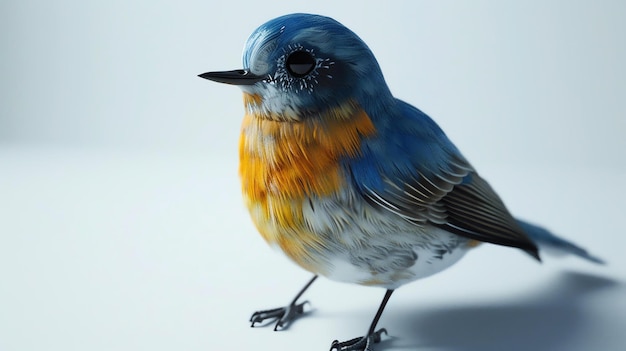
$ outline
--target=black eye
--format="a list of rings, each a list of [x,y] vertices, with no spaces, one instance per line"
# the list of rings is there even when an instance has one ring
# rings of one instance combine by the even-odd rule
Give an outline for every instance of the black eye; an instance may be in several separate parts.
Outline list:
[[[295,51],[288,56],[286,60],[286,65],[287,69],[294,77],[301,78],[305,76],[313,70],[316,64],[315,58],[309,53],[305,51]]]

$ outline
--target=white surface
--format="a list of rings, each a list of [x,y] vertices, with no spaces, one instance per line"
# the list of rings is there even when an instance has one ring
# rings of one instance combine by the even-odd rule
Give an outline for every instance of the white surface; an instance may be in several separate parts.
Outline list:
[[[253,310],[286,304],[310,276],[267,247],[252,227],[239,199],[235,162],[222,162],[210,153],[174,154],[101,150],[14,148],[0,148],[0,206],[2,210],[0,254],[0,304],[0,350],[131,350],[282,349],[325,350],[334,338],[349,339],[365,332],[384,291],[320,280],[307,293],[315,312],[295,323],[288,331],[276,333],[269,328],[249,329],[247,319]],[[622,328],[626,321],[624,240],[619,223],[625,205],[624,170],[573,171],[565,183],[545,176],[545,169],[493,169],[491,173],[507,181],[499,185],[515,208],[528,201],[528,188],[515,185],[529,181],[540,196],[526,210],[528,217],[546,218],[544,222],[609,261],[609,266],[595,266],[573,258],[553,259],[546,257],[543,266],[515,250],[484,245],[447,271],[397,290],[380,322],[392,335],[378,350],[420,349],[545,350],[615,350],[626,341]],[[578,193],[579,186],[592,179],[597,184],[592,192]]]
[[[0,39],[3,47],[0,116],[0,350],[137,350],[276,349],[327,350],[331,340],[352,338],[365,332],[384,291],[319,280],[306,296],[315,310],[285,332],[273,333],[270,328],[250,329],[247,320],[252,310],[286,304],[310,276],[270,250],[254,230],[240,200],[236,166],[238,127],[242,110],[239,90],[201,80],[194,75],[210,70],[239,68],[242,42],[256,26],[274,16],[297,10],[332,15],[355,30],[374,49],[393,92],[433,116],[518,216],[543,224],[608,260],[609,266],[597,267],[573,258],[549,259],[542,266],[514,250],[484,245],[444,273],[397,290],[380,322],[391,334],[377,350],[621,350],[626,341],[622,326],[626,320],[626,264],[622,217],[626,207],[625,108],[626,88],[625,4],[618,2],[579,4],[563,1],[512,4],[451,2],[367,2],[356,11],[349,5],[316,0],[316,4],[184,1],[162,4],[146,1],[94,3],[65,0],[52,3],[29,0],[2,2],[0,14]]]

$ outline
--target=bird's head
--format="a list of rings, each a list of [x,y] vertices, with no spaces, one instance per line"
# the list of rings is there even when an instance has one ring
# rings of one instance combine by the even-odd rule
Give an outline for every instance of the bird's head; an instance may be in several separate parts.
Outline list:
[[[257,28],[249,37],[243,50],[243,69],[204,73],[199,76],[217,82],[239,85],[246,95],[246,109],[266,118],[282,120],[301,120],[332,108],[340,107],[348,101],[360,103],[373,99],[384,99],[391,96],[385,83],[377,61],[367,45],[353,32],[335,20],[323,16],[307,14],[290,14],[273,19]]]

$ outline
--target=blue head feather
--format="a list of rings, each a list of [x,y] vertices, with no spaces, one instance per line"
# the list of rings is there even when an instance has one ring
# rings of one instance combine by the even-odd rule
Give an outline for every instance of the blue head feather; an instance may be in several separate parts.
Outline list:
[[[381,102],[392,99],[377,61],[368,47],[357,35],[335,20],[323,16],[307,14],[291,14],[276,18],[262,25],[253,32],[245,44],[243,55],[243,64],[245,69],[256,75],[268,76],[268,80],[242,88],[251,93],[260,93],[259,89],[265,89],[260,95],[276,99],[273,105],[296,110],[303,114],[339,105],[349,99],[355,100],[362,104],[370,104],[374,97]],[[315,58],[315,67],[311,73],[304,77],[294,77],[287,72],[285,65],[287,59],[294,51],[306,51]]]

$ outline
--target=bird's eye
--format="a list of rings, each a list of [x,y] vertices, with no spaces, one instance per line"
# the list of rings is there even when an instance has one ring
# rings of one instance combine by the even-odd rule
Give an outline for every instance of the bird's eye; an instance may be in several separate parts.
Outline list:
[[[315,68],[316,62],[315,58],[308,52],[304,51],[295,51],[288,56],[286,60],[286,67],[290,74],[297,78],[301,78],[305,76],[309,73]]]

